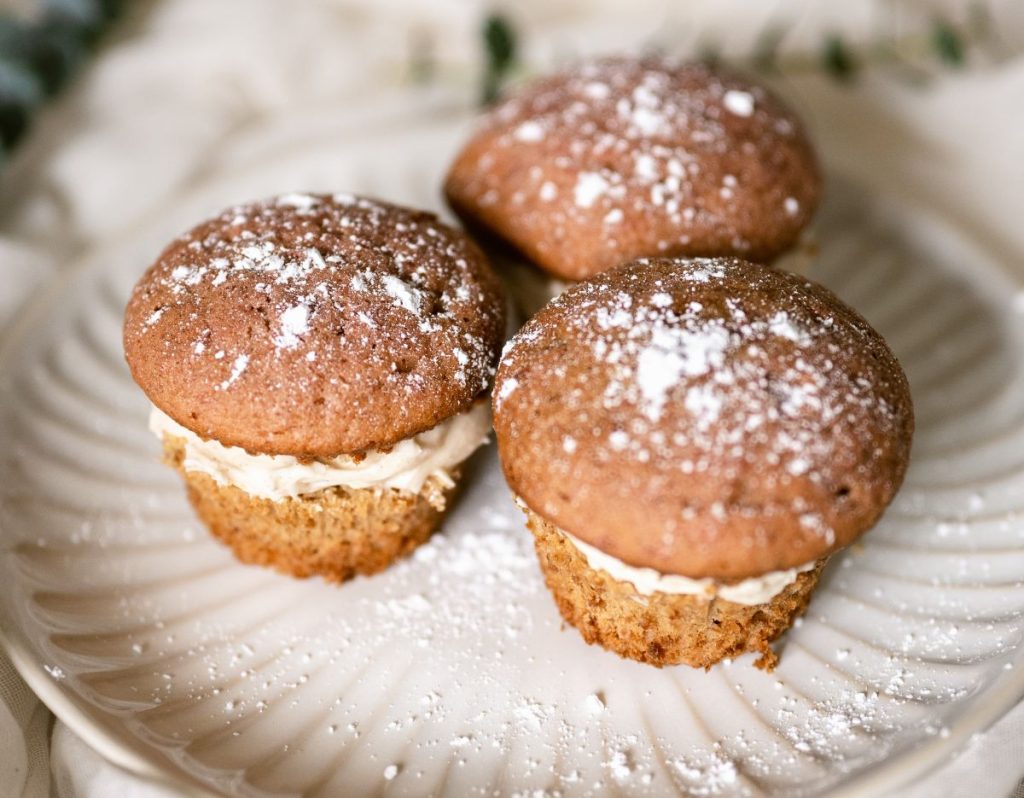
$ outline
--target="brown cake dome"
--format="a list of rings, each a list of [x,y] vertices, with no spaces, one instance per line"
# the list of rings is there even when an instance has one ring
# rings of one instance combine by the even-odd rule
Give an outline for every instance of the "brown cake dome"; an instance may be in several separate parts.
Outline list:
[[[661,665],[680,662],[703,666],[747,650],[761,651],[771,663],[769,644],[806,605],[826,557],[868,531],[897,492],[907,465],[914,423],[906,376],[882,338],[854,311],[821,286],[800,277],[734,258],[638,260],[571,288],[529,321],[506,349],[497,375],[493,404],[500,456],[507,481],[527,512],[545,575],[564,616],[591,642],[599,642],[622,655]]]
[[[796,115],[764,87],[702,64],[679,64],[662,58],[611,58],[587,63],[527,85],[491,111],[450,168],[444,190],[451,207],[470,224],[489,233],[556,278],[579,281],[636,257],[668,255],[708,256],[733,255],[766,262],[790,248],[815,211],[820,192],[820,176],[812,148]]]
[[[164,441],[167,458],[184,473],[194,506],[213,532],[230,543],[242,560],[269,563],[297,576],[318,572],[335,579],[379,569],[427,537],[438,522],[457,481],[458,465],[487,437],[488,415],[480,396],[487,390],[504,332],[503,300],[497,281],[481,252],[467,237],[426,213],[350,196],[294,194],[231,208],[192,229],[168,246],[137,284],[127,307],[124,329],[125,355],[134,378],[155,406],[151,424]]]

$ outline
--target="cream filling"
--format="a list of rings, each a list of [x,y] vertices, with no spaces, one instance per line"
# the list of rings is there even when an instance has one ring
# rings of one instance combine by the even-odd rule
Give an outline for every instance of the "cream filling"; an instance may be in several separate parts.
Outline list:
[[[665,574],[650,568],[632,566],[582,541],[563,530],[559,530],[583,555],[592,569],[605,571],[608,575],[617,580],[631,583],[638,594],[648,596],[658,592],[662,593],[716,597],[742,605],[757,605],[767,603],[795,581],[800,574],[815,568],[816,560],[791,569],[772,572],[731,584],[724,584],[710,578],[694,578],[673,574]]]
[[[160,438],[173,437],[185,440],[184,470],[203,472],[220,484],[236,486],[248,494],[277,501],[337,486],[359,489],[393,488],[417,494],[432,476],[447,488],[454,485],[450,471],[487,441],[491,427],[489,403],[481,400],[468,410],[449,418],[429,430],[396,443],[389,451],[370,450],[361,460],[343,454],[332,459],[303,462],[290,455],[250,454],[240,447],[226,446],[214,440],[205,440],[179,424],[155,407],[151,410],[149,427]]]

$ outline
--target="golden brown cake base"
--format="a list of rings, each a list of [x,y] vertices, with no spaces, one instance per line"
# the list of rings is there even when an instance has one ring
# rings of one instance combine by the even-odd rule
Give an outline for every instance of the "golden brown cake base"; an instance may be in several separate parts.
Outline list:
[[[714,598],[658,593],[648,596],[638,595],[629,583],[616,580],[603,571],[591,569],[584,555],[554,526],[528,510],[528,525],[535,536],[535,545],[546,582],[564,619],[577,628],[587,643],[600,645],[618,655],[657,666],[685,664],[706,669],[721,660],[752,651],[762,654],[754,665],[770,672],[778,660],[770,646],[806,608],[826,560],[820,560],[814,569],[800,574],[795,581],[766,604],[749,606]]]
[[[204,473],[183,470],[184,448],[182,440],[171,438],[164,441],[164,459],[184,476],[191,505],[213,535],[228,545],[241,562],[269,566],[280,572],[295,577],[321,576],[330,581],[341,582],[358,574],[367,575],[379,572],[426,541],[439,525],[456,490],[429,479],[418,495],[398,490],[330,488],[308,495],[276,501],[253,496],[238,488],[220,484]]]

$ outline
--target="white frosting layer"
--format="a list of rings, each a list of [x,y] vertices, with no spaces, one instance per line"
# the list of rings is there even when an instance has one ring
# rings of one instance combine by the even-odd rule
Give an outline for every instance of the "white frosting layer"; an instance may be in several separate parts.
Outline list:
[[[275,501],[338,486],[358,489],[393,488],[414,493],[419,492],[428,478],[434,477],[447,487],[452,486],[451,470],[487,441],[491,427],[489,403],[481,400],[468,410],[446,420],[429,430],[397,443],[388,451],[370,451],[360,460],[344,455],[328,460],[316,460],[305,463],[290,455],[250,454],[240,447],[226,446],[214,440],[204,440],[154,407],[150,416],[149,427],[159,437],[177,437],[185,440],[184,470],[205,473],[221,484],[233,485],[252,495],[270,499]]]
[[[664,574],[651,568],[631,566],[576,538],[563,530],[559,530],[584,556],[592,569],[605,571],[614,579],[631,583],[639,595],[651,595],[657,592],[665,593],[717,597],[742,605],[756,605],[766,603],[795,581],[799,574],[815,568],[816,560],[792,569],[772,572],[731,584],[721,584],[710,578],[693,578],[672,574]]]

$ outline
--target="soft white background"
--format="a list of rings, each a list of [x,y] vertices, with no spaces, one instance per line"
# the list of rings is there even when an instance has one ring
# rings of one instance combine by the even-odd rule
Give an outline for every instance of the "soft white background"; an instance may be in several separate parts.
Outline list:
[[[289,118],[290,137],[274,146],[299,147],[306,125],[334,124],[356,109],[395,103],[428,103],[438,93],[474,102],[481,57],[478,30],[489,3],[473,0],[362,0],[166,0],[136,3],[94,63],[42,117],[0,176],[0,333],[33,288],[59,272],[71,257],[116,239],[172,208],[178,195],[200,183],[221,181],[226,201],[237,199],[223,164],[229,142],[259,129],[269,119]],[[877,190],[912,200],[915,192],[926,191],[971,226],[983,230],[1008,264],[1024,269],[1024,73],[1024,6],[1012,0],[987,4],[998,29],[998,60],[978,55],[966,71],[946,72],[926,85],[912,85],[886,68],[872,71],[850,88],[802,71],[782,79],[782,90],[796,98],[831,164],[854,172]],[[655,46],[681,53],[696,53],[706,41],[719,42],[727,53],[748,54],[767,23],[786,20],[789,52],[814,51],[829,32],[840,30],[851,43],[871,42],[881,30],[915,36],[937,12],[963,20],[967,2],[690,2],[527,0],[502,4],[522,35],[526,62],[542,67],[563,62],[580,53]],[[51,727],[49,715],[0,656],[0,794],[45,797],[51,789],[60,796],[177,795],[173,790],[143,783],[105,763],[59,722]],[[1006,796],[1024,774],[1024,707],[1018,707],[987,733],[977,735],[961,755],[904,796]],[[434,86],[415,86],[409,56],[427,49],[437,62]],[[31,15],[32,1],[0,2]]]

